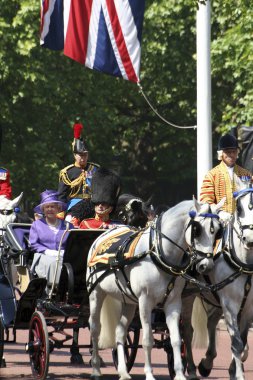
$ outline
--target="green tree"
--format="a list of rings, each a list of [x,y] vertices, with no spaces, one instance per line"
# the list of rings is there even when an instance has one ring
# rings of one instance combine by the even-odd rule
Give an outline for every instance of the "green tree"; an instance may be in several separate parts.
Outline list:
[[[64,56],[61,52],[57,52],[42,48],[39,44],[40,12],[38,0],[7,1],[0,0],[0,125],[3,131],[2,162],[11,170],[14,195],[24,190],[26,199],[30,204],[38,201],[39,193],[46,188],[57,188],[59,169],[72,162],[71,142],[73,138],[72,125],[76,115],[80,115],[84,125],[84,135],[88,143],[92,160],[108,167],[119,166],[123,180],[123,191],[130,191],[146,198],[153,192],[159,202],[174,203],[196,193],[196,131],[192,129],[176,129],[162,122],[148,106],[135,84],[90,70]],[[166,119],[181,126],[196,124],[196,16],[197,1],[192,0],[155,1],[147,0],[143,31],[141,73],[141,83],[145,92],[159,113]],[[249,1],[224,0],[222,4],[217,1],[212,1],[212,100],[214,141],[218,132],[227,130],[231,125],[252,124],[252,12]]]

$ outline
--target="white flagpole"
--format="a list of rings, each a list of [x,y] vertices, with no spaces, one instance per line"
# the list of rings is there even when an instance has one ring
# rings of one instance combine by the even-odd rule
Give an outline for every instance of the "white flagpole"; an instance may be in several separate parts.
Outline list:
[[[211,9],[210,0],[207,0],[205,5],[203,4],[199,4],[199,8],[197,12],[197,181],[198,197],[199,195],[201,186],[204,176],[212,166],[212,138],[211,115],[211,63],[210,52],[211,30]]]

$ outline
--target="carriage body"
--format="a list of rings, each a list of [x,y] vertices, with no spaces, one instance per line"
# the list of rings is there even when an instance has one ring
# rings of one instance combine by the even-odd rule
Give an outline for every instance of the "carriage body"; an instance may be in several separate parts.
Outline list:
[[[37,379],[43,379],[47,376],[49,361],[49,354],[54,348],[71,347],[70,342],[73,338],[74,331],[78,331],[80,327],[84,328],[88,326],[89,310],[88,298],[85,281],[86,259],[91,244],[104,230],[81,230],[75,229],[69,231],[61,272],[59,284],[53,291],[51,297],[45,295],[46,279],[40,278],[33,278],[29,270],[33,256],[29,249],[28,240],[31,224],[15,223],[10,223],[7,227],[1,244],[0,277],[0,333],[1,337],[0,358],[0,363],[3,357],[4,341],[15,342],[17,329],[30,330],[26,350],[29,354],[33,373]],[[90,343],[86,345],[79,345],[79,348],[91,348]],[[10,341],[11,331],[14,338]],[[69,333],[69,329],[73,330],[73,334]]]

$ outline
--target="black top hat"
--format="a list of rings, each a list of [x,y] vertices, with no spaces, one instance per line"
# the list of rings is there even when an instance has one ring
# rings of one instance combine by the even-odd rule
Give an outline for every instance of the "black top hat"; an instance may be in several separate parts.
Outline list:
[[[76,121],[73,126],[74,138],[73,145],[72,143],[73,149],[73,153],[78,153],[76,154],[84,153],[88,152],[87,146],[81,137],[81,133],[83,128],[83,126],[79,119],[80,118],[76,118]]]
[[[238,144],[237,139],[233,136],[229,134],[227,134],[223,136],[219,139],[218,146],[218,150],[230,149],[234,149],[238,148]]]
[[[119,176],[110,170],[106,169],[107,168],[99,167],[92,177],[91,192],[91,199],[92,203],[97,204],[103,203],[107,204],[111,206],[115,206],[120,192],[120,180]]]

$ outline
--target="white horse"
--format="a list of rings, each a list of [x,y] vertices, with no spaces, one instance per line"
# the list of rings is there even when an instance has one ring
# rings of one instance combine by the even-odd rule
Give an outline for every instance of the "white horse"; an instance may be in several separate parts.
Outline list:
[[[213,304],[205,306],[208,318],[208,323],[204,328],[208,327],[209,343],[205,358],[200,361],[199,370],[202,376],[208,376],[213,366],[213,361],[216,356],[216,342],[215,337],[216,327],[223,311],[228,331],[231,338],[232,361],[229,370],[230,380],[245,380],[242,362],[246,360],[248,352],[247,338],[249,327],[253,320],[253,311],[252,307],[253,299],[252,277],[253,273],[253,188],[241,184],[240,190],[234,194],[236,201],[236,210],[226,229],[224,236],[223,248],[214,258],[215,266],[205,279],[212,284],[211,289],[214,293],[214,297],[210,294],[205,294],[204,299]],[[194,328],[197,340],[201,340],[198,334],[203,334],[205,331],[199,331],[203,315],[200,311],[198,302],[193,310],[193,316]],[[221,309],[214,307],[220,305]],[[186,323],[190,323],[189,319]]]
[[[146,380],[154,380],[151,364],[151,350],[153,346],[153,339],[151,325],[151,312],[158,304],[163,307],[166,317],[166,322],[170,331],[170,337],[174,355],[175,380],[185,380],[181,357],[181,341],[179,329],[179,322],[181,311],[181,294],[185,284],[184,275],[193,262],[197,263],[199,271],[204,271],[212,268],[212,252],[216,234],[221,227],[217,216],[218,206],[210,208],[208,204],[200,204],[195,200],[182,202],[165,212],[162,216],[143,232],[136,232],[138,240],[134,240],[135,247],[133,261],[129,259],[111,258],[109,265],[102,266],[96,265],[92,266],[97,250],[103,258],[102,252],[108,253],[113,242],[119,240],[121,247],[121,254],[127,239],[119,237],[127,227],[122,227],[105,233],[95,241],[91,248],[88,256],[87,285],[90,295],[90,327],[93,349],[91,362],[93,367],[92,378],[96,380],[101,378],[98,340],[103,320],[100,323],[100,315],[103,302],[110,298],[118,301],[118,317],[115,330],[111,332],[108,326],[107,336],[112,337],[111,347],[117,346],[118,364],[118,373],[121,380],[131,379],[127,371],[124,354],[124,346],[128,327],[134,315],[137,303],[138,303],[143,335],[142,343],[145,355],[145,368]],[[111,304],[110,316],[115,316],[115,311]]]
[[[4,195],[0,195],[0,228],[2,231],[6,228],[7,224],[14,222],[16,218],[16,213],[15,208],[20,204],[23,194],[22,192],[19,196],[12,200],[7,199]]]

